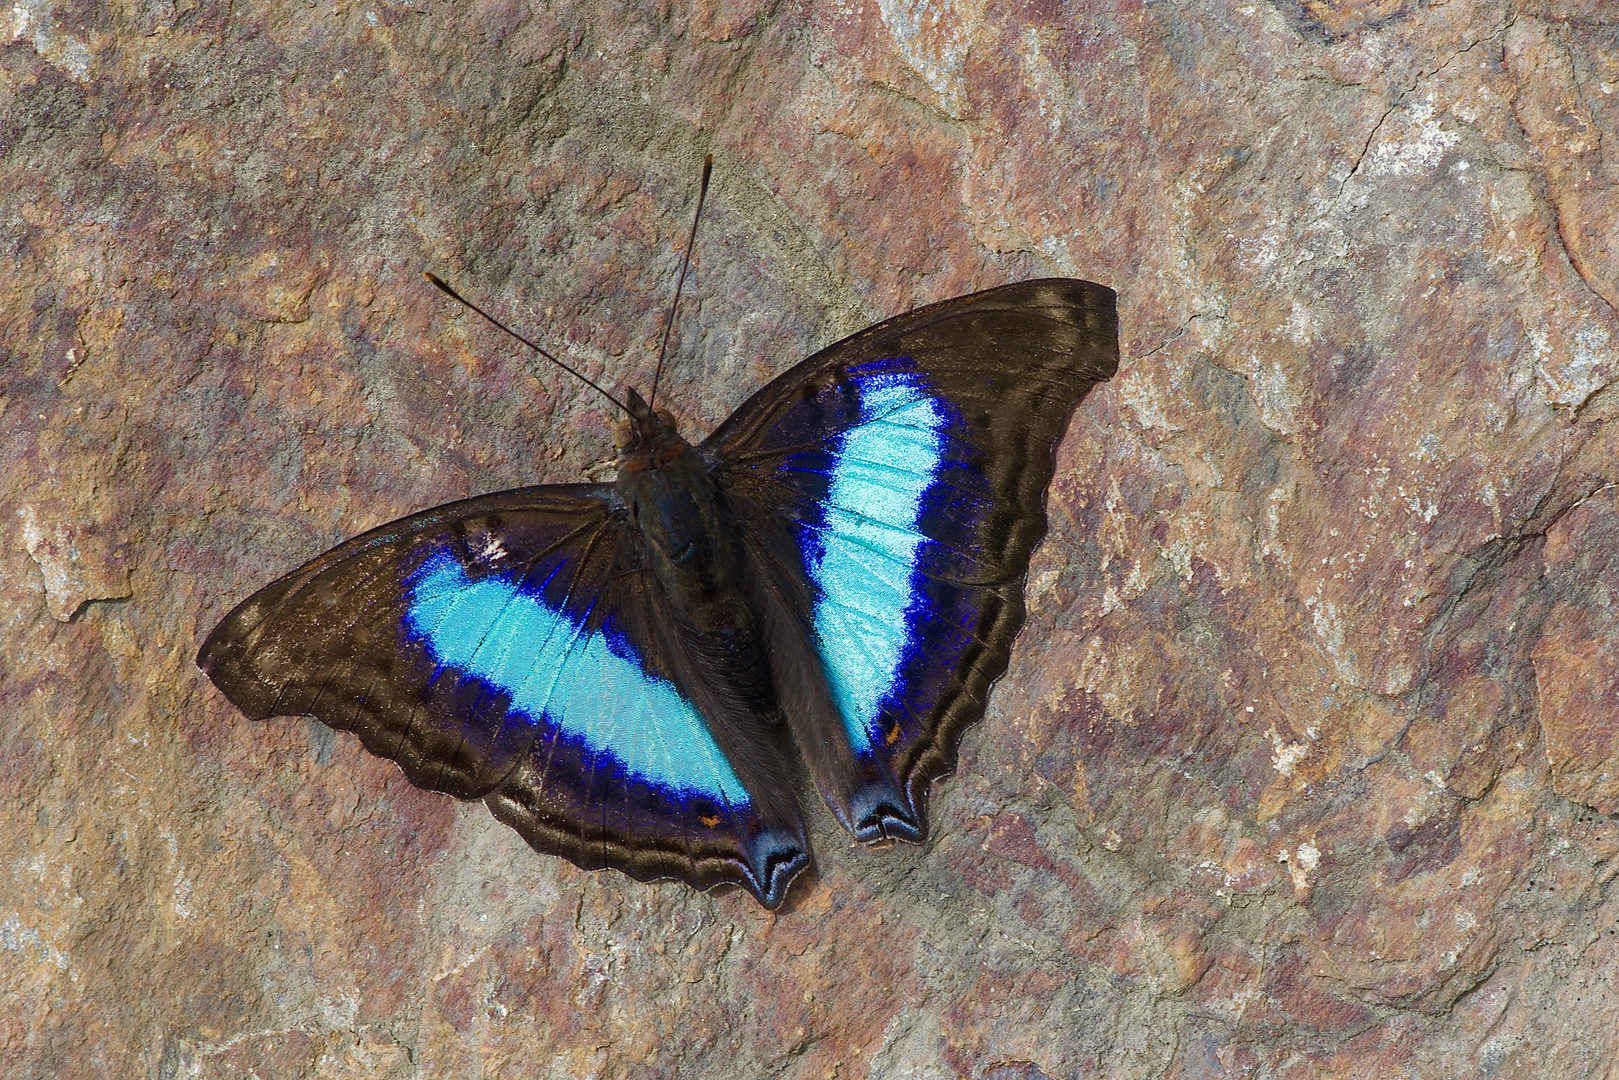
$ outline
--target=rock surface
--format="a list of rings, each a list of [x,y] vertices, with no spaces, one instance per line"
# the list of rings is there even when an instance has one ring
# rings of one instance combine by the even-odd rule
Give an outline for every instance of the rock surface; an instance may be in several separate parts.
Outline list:
[[[0,1043],[6,1076],[309,1077],[1606,1077],[1619,1053],[1619,493],[1619,16],[1604,0],[1098,0],[1000,5],[951,0],[473,3],[28,0],[0,15],[0,520]],[[192,666],[198,640],[237,599],[357,530],[468,493],[575,478],[610,451],[602,406],[450,308],[419,276],[430,267],[611,380],[646,381],[705,151],[717,169],[666,396],[699,432],[800,356],[879,317],[1002,281],[1053,273],[1094,278],[1119,290],[1126,365],[1075,418],[1049,499],[1052,529],[1029,578],[1030,623],[955,776],[938,787],[926,849],[849,850],[815,809],[820,874],[773,916],[744,895],[638,883],[535,855],[482,809],[417,791],[350,738],[301,719],[248,724]]]

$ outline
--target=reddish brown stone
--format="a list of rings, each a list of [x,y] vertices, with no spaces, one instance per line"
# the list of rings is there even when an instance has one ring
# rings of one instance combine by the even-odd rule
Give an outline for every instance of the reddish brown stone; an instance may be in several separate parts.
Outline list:
[[[0,15],[0,521],[0,928],[0,1053],[7,1075],[312,1076],[1604,1077],[1619,1053],[1615,902],[1619,552],[1619,255],[1619,25],[1605,0],[1230,0],[985,4],[560,3],[240,5],[25,3]],[[609,454],[608,409],[445,303],[419,276],[431,268],[610,381],[647,382],[704,152],[717,172],[663,398],[699,434],[802,355],[877,318],[979,287],[1044,274],[1082,275],[1119,289],[1125,365],[1076,415],[1050,492],[1051,533],[1029,573],[1029,624],[955,775],[935,790],[928,847],[852,851],[814,807],[818,869],[782,910],[539,858],[483,811],[418,791],[350,738],[298,719],[244,722],[191,664],[201,635],[250,590],[362,528],[472,492],[577,478]]]
[[[1546,577],[1554,601],[1533,653],[1545,750],[1557,792],[1607,815],[1619,810],[1619,499],[1610,485],[1579,504],[1558,520],[1546,538]]]

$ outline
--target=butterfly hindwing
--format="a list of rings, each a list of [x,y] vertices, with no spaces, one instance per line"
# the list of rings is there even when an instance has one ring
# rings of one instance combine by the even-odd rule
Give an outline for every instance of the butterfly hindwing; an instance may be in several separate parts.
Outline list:
[[[755,536],[747,544],[764,578],[789,579],[806,611],[819,666],[839,716],[805,706],[795,728],[800,742],[844,741],[856,765],[839,764],[838,753],[805,753],[828,806],[861,838],[923,838],[928,784],[953,769],[960,732],[983,716],[988,688],[1007,668],[1012,640],[1023,623],[1022,585],[1032,551],[1046,531],[1045,500],[1055,449],[1076,406],[1095,382],[1113,375],[1118,359],[1115,296],[1104,287],[1076,280],[1045,280],[1007,286],[925,308],[870,328],[805,360],[749,399],[703,446],[719,463],[722,488],[746,519],[786,521],[796,549],[797,565],[783,570],[780,544]]]
[[[636,536],[614,511],[610,485],[524,488],[440,507],[359,536],[267,587],[235,609],[205,641],[198,663],[249,717],[306,713],[360,736],[368,750],[396,761],[417,786],[483,801],[538,849],[590,868],[613,866],[639,878],[676,877],[700,888],[735,882],[772,907],[808,860],[807,843],[778,759],[747,718],[693,704],[702,699],[679,641],[667,634],[667,600],[641,568]]]

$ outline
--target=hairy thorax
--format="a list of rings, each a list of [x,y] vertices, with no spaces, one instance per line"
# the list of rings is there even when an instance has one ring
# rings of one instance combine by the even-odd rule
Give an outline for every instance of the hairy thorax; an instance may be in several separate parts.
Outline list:
[[[619,427],[617,490],[643,539],[648,565],[670,596],[680,598],[700,634],[749,629],[737,554],[726,522],[721,495],[703,457],[677,433],[672,416],[660,408],[655,415],[650,410]]]

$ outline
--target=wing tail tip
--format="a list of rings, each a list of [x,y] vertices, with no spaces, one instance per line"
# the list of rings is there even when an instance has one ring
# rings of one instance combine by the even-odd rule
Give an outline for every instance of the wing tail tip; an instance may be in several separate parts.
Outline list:
[[[896,840],[914,844],[924,843],[929,831],[925,815],[903,797],[889,784],[876,789],[869,787],[858,794],[852,802],[850,832],[862,845]]]
[[[796,879],[810,866],[812,859],[807,843],[802,837],[773,829],[760,834],[749,846],[747,862],[744,868],[745,880],[739,883],[766,909],[775,910],[783,904]]]

